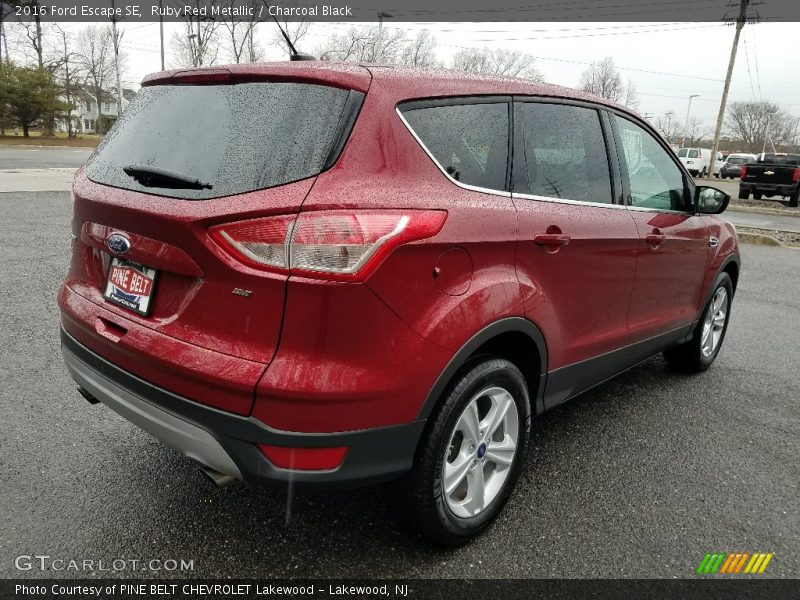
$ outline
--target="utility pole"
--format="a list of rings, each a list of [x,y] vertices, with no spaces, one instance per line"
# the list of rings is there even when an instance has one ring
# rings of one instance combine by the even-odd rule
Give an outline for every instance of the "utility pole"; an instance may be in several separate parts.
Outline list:
[[[123,93],[121,83],[119,56],[119,45],[121,34],[118,36],[117,25],[117,17],[111,17],[112,27],[112,31],[114,47],[115,63],[115,72],[118,97],[117,104],[117,116],[121,116],[122,109]],[[115,8],[115,1],[112,0],[112,12]]]
[[[163,0],[159,0],[159,9],[160,37],[160,47],[161,69],[163,72],[165,69],[165,59],[164,36],[164,30],[163,7]]]
[[[689,100],[684,127],[683,137],[680,145],[682,149],[685,145],[685,141],[687,136],[689,124],[689,120],[692,101],[693,97],[699,97],[699,94],[694,94],[689,96]]]
[[[739,14],[736,20],[736,29],[731,51],[718,117],[715,132],[711,155],[711,167],[709,170],[709,176],[713,178],[713,166],[718,151],[721,132],[732,75],[740,33],[746,22],[747,18],[747,10],[750,0],[740,0]]]
[[[765,152],[767,141],[769,137],[769,128],[771,119],[771,115],[769,113],[767,116],[766,126],[765,128],[764,139],[762,147],[762,154],[766,153]]]
[[[373,49],[371,62],[376,62],[382,59],[382,51],[383,29],[383,18],[390,18],[394,15],[386,12],[378,12],[379,25],[378,26],[378,32],[375,46]]]

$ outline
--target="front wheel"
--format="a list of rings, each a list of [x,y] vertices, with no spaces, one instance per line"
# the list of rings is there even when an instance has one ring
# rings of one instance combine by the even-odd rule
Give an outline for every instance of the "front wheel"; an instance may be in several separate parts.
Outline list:
[[[671,366],[679,370],[687,372],[700,372],[709,368],[717,356],[724,340],[728,325],[733,294],[732,280],[727,273],[723,273],[717,279],[713,294],[708,302],[690,341],[664,352],[664,357]]]
[[[442,545],[457,545],[468,541],[489,525],[506,503],[516,483],[524,457],[529,432],[528,409],[528,390],[523,376],[514,364],[502,359],[488,359],[473,365],[457,379],[435,413],[430,418],[416,455],[413,469],[408,475],[386,490],[398,498],[410,524],[424,536]]]

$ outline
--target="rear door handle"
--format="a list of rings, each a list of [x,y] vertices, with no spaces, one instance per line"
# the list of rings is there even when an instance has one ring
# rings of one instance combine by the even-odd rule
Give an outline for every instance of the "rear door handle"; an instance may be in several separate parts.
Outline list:
[[[570,236],[565,234],[550,234],[546,233],[544,234],[538,234],[534,236],[534,242],[538,245],[555,247],[567,245],[570,241]]]

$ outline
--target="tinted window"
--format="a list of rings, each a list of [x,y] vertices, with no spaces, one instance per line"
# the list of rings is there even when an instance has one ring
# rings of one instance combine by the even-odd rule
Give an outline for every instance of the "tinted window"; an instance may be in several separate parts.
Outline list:
[[[758,162],[768,164],[779,165],[796,166],[800,165],[800,155],[794,154],[788,154],[779,155],[767,153],[759,157]]]
[[[534,195],[590,202],[612,203],[612,190],[605,144],[598,112],[592,109],[566,105],[522,102],[517,104],[521,127],[525,174],[520,180],[515,178],[515,191]]]
[[[630,183],[630,197],[629,201],[632,206],[670,210],[685,210],[683,174],[667,152],[650,133],[627,119],[615,116]]]
[[[730,164],[733,165],[738,165],[745,164],[749,161],[745,158],[743,157],[731,157],[726,161]]]
[[[333,143],[349,92],[327,86],[291,83],[243,83],[232,85],[170,85],[146,87],[140,91],[89,161],[87,173],[90,179],[103,184],[156,194],[183,198],[200,199],[236,194],[279,185],[318,174],[322,169]],[[144,165],[173,172],[211,184],[211,189],[173,189],[143,186],[122,170],[129,165]]]
[[[403,115],[413,130],[444,170],[455,180],[465,184],[498,190],[505,190],[508,161],[508,103],[491,103],[487,104],[453,105],[403,110]]]

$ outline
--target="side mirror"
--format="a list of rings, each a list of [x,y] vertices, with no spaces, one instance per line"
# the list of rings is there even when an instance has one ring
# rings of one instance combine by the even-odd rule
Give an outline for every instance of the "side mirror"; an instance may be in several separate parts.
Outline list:
[[[709,186],[697,186],[695,190],[694,204],[699,214],[720,214],[726,209],[730,201],[731,196],[720,190]]]

